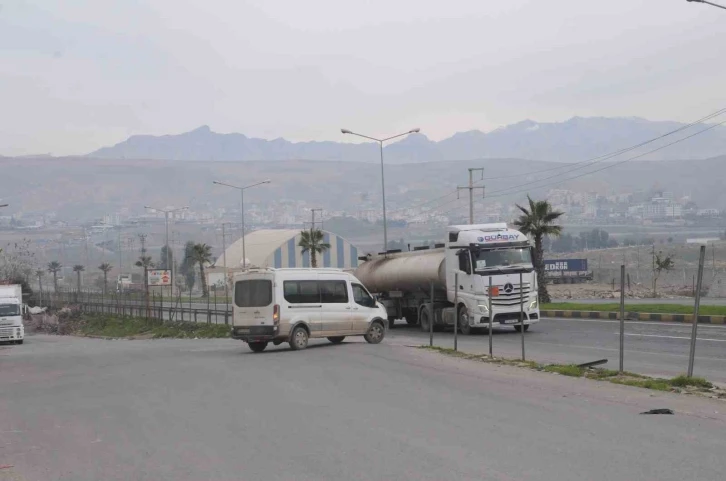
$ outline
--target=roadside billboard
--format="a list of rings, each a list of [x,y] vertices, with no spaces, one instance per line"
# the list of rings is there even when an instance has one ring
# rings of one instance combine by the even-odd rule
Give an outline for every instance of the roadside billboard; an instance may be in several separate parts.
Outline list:
[[[171,286],[171,270],[151,269],[153,270],[148,270],[148,286]]]
[[[588,270],[588,264],[587,259],[557,259],[553,260],[545,260],[545,272],[583,272]]]

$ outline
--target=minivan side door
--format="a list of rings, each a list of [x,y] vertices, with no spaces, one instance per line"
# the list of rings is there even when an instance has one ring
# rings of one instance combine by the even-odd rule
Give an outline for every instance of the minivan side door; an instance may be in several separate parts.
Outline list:
[[[321,337],[321,303],[318,282],[316,279],[283,280],[283,295],[288,313],[285,317],[287,322],[296,322],[303,319],[308,325],[311,332],[311,337]]]
[[[351,282],[351,288],[353,297],[352,314],[352,328],[355,334],[366,333],[368,329],[368,322],[371,316],[372,311],[376,306],[376,301],[360,283]]]
[[[318,282],[321,295],[321,324],[322,336],[341,336],[350,335],[352,328],[352,314],[351,303],[346,280],[338,279],[326,279],[321,275]]]

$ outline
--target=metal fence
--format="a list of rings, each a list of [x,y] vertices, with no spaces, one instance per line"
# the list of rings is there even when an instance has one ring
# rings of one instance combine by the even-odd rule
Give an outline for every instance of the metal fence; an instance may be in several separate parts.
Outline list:
[[[165,297],[159,293],[151,292],[147,298],[144,294],[134,293],[106,293],[97,291],[75,290],[61,290],[49,293],[48,304],[53,308],[60,308],[68,306],[76,306],[84,312],[95,313],[105,313],[126,316],[169,321],[201,322],[211,324],[230,324],[232,310],[226,299],[215,296],[199,297],[183,297],[180,293],[174,297]]]

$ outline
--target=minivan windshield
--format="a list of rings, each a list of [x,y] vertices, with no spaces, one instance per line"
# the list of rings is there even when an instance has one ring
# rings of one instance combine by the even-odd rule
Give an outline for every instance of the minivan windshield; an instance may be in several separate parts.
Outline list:
[[[20,306],[17,304],[0,304],[0,316],[16,316],[20,315]]]
[[[257,279],[255,280],[250,280],[238,281],[235,283],[234,296],[235,305],[238,307],[263,307],[272,304],[272,281],[263,279]]]
[[[529,248],[507,248],[505,249],[483,250],[472,252],[472,257],[474,270],[478,272],[493,269],[503,269],[515,267],[531,267],[532,263],[531,252]]]

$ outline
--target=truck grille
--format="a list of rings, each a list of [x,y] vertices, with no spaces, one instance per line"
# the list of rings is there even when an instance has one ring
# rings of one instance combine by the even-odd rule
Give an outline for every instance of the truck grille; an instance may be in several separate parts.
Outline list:
[[[13,327],[8,327],[2,326],[4,327],[0,327],[0,339],[5,338],[9,338],[14,335],[13,334],[15,328]]]
[[[492,297],[492,305],[494,306],[507,307],[518,306],[520,302],[520,290],[525,303],[527,302],[531,287],[531,283],[523,283],[521,288],[519,284],[511,283],[498,285],[499,295]]]

